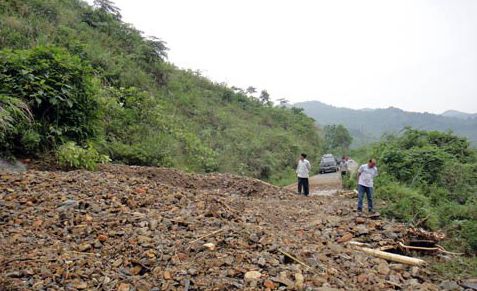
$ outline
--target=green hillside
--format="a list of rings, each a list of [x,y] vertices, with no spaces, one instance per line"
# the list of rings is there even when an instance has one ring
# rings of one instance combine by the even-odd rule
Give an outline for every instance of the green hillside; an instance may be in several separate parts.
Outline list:
[[[408,126],[418,129],[425,130],[435,130],[446,131],[451,130],[457,134],[468,138],[473,144],[477,144],[477,119],[463,119],[434,114],[426,113],[409,112],[396,108],[376,109],[356,110],[345,108],[331,106],[318,101],[311,101],[294,104],[298,107],[303,108],[305,113],[316,120],[320,124],[324,125],[331,124],[342,124],[348,128],[353,137],[353,146],[358,146],[379,140],[384,133],[395,133],[399,132]]]
[[[261,100],[243,92],[211,81],[196,72],[181,70],[167,61],[167,47],[163,41],[145,36],[132,26],[121,21],[120,13],[109,0],[96,1],[95,8],[80,0],[9,0],[0,2],[0,106],[0,149],[3,156],[50,156],[59,154],[62,161],[71,166],[86,166],[74,159],[101,161],[106,154],[114,161],[131,164],[167,166],[202,172],[218,171],[237,173],[274,181],[287,177],[298,154],[303,151],[314,157],[320,151],[321,141],[314,121],[298,110],[276,107],[266,100]]]

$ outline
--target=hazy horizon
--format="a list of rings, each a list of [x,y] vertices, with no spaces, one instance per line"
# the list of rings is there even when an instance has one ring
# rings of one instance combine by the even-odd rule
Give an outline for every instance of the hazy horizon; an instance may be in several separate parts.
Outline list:
[[[318,102],[331,106],[338,108],[342,108],[356,110],[373,110],[384,109],[395,108],[403,110],[407,112],[422,113],[428,113],[440,115],[448,111],[455,111],[470,114],[477,114],[477,112],[472,112],[457,110],[450,108],[440,112],[419,111],[408,110],[394,106],[390,105],[391,106],[377,107],[362,107],[354,108],[343,106],[337,106],[333,104],[331,104],[318,100],[314,99],[316,100],[305,100],[292,103],[290,104],[292,105],[301,103],[314,102]]]
[[[441,113],[450,109],[470,113],[477,112],[477,20],[477,1],[467,0],[450,1],[436,0],[402,0],[398,1],[380,0],[354,1],[350,0],[330,1],[263,1],[175,0],[154,1],[150,0],[113,0],[120,9],[124,20],[149,35],[158,37],[166,42],[169,49],[169,60],[180,67],[200,71],[212,80],[244,88],[251,86],[267,90],[273,99],[286,98],[292,103],[315,100],[336,106],[355,109],[396,107],[407,111]]]

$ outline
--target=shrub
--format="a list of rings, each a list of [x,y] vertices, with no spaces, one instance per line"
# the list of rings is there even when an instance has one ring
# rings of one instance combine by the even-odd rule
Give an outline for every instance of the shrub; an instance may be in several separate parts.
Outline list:
[[[386,201],[386,206],[382,212],[387,215],[408,222],[419,223],[423,226],[431,229],[440,228],[447,232],[448,236],[447,244],[450,248],[471,253],[477,251],[476,233],[477,229],[477,172],[476,151],[470,147],[469,142],[464,138],[458,137],[449,132],[423,131],[408,128],[400,136],[388,136],[374,147],[374,156],[378,158],[381,175],[377,180],[376,187],[377,196]]]
[[[21,138],[21,131],[28,126],[32,120],[32,116],[27,104],[20,99],[0,94],[0,151],[4,157],[8,157],[14,150],[17,145],[19,138]]]
[[[50,149],[66,140],[71,140],[80,143],[94,136],[97,111],[97,103],[95,97],[95,88],[90,67],[82,62],[79,57],[73,56],[63,49],[51,47],[39,47],[28,50],[0,50],[0,94],[6,94],[28,105],[36,125],[36,130],[40,137],[42,146],[46,149]],[[17,150],[22,153],[23,148]]]
[[[61,166],[73,169],[79,169],[81,168],[89,170],[95,170],[98,163],[105,163],[110,161],[108,156],[99,154],[93,147],[89,146],[85,148],[79,147],[73,142],[67,142],[59,147],[57,151],[58,162]]]

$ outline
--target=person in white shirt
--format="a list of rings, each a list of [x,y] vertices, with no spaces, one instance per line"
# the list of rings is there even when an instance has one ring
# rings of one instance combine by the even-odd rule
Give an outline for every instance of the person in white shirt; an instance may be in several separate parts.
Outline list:
[[[378,171],[376,165],[376,161],[372,158],[368,163],[360,166],[358,170],[358,203],[357,207],[358,215],[362,214],[363,202],[363,197],[366,192],[368,209],[369,213],[374,213],[373,204],[373,183],[374,177],[378,176]]]
[[[302,153],[299,158],[297,167],[296,172],[298,179],[298,194],[301,194],[303,188],[303,194],[306,196],[310,195],[309,194],[309,173],[311,169],[311,165],[309,161],[306,159],[307,155],[303,153]]]
[[[342,186],[344,189],[344,182],[346,178],[348,173],[348,169],[349,165],[348,166],[349,160],[350,159],[346,156],[342,156],[342,158],[339,165],[340,167],[341,176]]]

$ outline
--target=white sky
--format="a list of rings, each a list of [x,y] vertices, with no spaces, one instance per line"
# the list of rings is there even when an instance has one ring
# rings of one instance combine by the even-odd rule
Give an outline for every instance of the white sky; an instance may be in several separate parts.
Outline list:
[[[198,70],[213,80],[244,88],[251,85],[261,89],[267,89],[273,99],[286,98],[292,102],[317,100],[337,106],[356,108],[372,108],[393,106],[412,111],[425,111],[439,113],[448,109],[454,109],[469,112],[477,112],[477,0],[327,0],[199,0],[113,0],[122,11],[123,20],[132,24],[147,35],[154,35],[166,41],[169,48],[169,60],[180,67]]]

